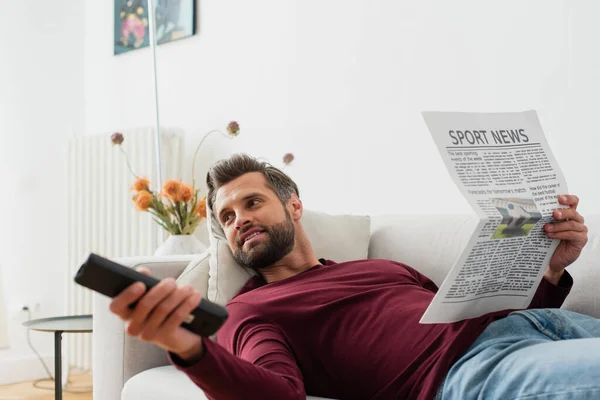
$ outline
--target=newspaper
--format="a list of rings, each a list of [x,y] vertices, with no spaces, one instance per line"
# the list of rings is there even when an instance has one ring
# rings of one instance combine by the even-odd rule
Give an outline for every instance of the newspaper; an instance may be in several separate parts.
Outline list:
[[[481,220],[466,247],[446,278],[422,318],[420,323],[443,323],[481,316],[486,313],[508,309],[522,309],[528,307],[543,276],[550,259],[560,240],[548,239],[542,227],[553,220],[553,209],[564,207],[558,204],[558,196],[568,192],[564,177],[547,143],[535,110],[515,113],[479,113],[423,112],[423,116],[451,176]]]

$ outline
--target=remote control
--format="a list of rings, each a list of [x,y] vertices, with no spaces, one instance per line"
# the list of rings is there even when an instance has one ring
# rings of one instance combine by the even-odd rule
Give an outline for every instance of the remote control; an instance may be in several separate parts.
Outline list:
[[[132,284],[138,281],[144,283],[148,290],[160,282],[160,280],[144,274],[91,252],[87,259],[81,266],[75,276],[74,281],[81,285],[111,298],[116,296]],[[203,337],[211,336],[221,327],[228,317],[228,313],[226,308],[202,298],[199,305],[182,324],[182,327]],[[131,307],[136,307],[134,303]]]

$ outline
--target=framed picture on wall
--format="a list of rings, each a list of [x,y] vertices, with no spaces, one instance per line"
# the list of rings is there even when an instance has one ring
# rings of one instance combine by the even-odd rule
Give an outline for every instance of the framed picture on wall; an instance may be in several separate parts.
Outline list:
[[[149,46],[149,25],[148,0],[114,0],[114,55]],[[156,35],[157,43],[161,44],[193,36],[196,32],[196,0],[154,0],[156,20]]]

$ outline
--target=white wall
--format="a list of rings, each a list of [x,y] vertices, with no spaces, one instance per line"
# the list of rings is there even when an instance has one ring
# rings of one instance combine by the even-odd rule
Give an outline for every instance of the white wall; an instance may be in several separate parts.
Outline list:
[[[190,153],[203,132],[237,118],[243,131],[235,143],[212,139],[207,147],[226,147],[199,164],[198,173],[229,149],[246,151],[278,162],[283,152],[292,151],[298,158],[290,172],[299,183],[306,206],[326,211],[362,213],[425,212],[451,213],[469,211],[469,207],[449,178],[419,113],[423,110],[491,111],[537,110],[550,143],[565,172],[571,191],[580,194],[584,211],[600,203],[600,188],[590,183],[600,164],[593,152],[600,144],[594,123],[600,56],[590,49],[596,48],[600,30],[593,18],[600,10],[600,5],[592,1],[437,1],[351,0],[255,1],[200,1],[198,14],[199,32],[195,37],[158,47],[160,114],[163,124],[185,128]],[[151,56],[149,48],[114,57],[111,52],[111,7],[109,2],[88,1],[86,9],[86,82],[85,133],[104,132],[152,123]]]
[[[83,130],[83,2],[63,0],[52,1],[24,0],[0,0],[0,174],[3,190],[0,205],[2,220],[0,235],[0,287],[7,303],[10,350],[0,351],[0,382],[44,377],[43,369],[26,343],[25,328],[20,325],[27,315],[19,312],[22,305],[40,303],[39,310],[35,310],[34,317],[54,316],[64,313],[64,290],[66,254],[66,191],[64,152],[68,137]],[[31,332],[33,345],[44,355],[53,354],[53,334]]]

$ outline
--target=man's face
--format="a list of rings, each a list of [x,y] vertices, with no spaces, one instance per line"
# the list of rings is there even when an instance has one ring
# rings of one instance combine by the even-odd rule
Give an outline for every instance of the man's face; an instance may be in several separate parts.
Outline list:
[[[269,188],[263,174],[254,172],[245,174],[221,187],[217,192],[214,208],[215,214],[224,230],[230,247],[237,262],[242,265],[256,270],[268,267],[280,260],[293,249],[295,236],[295,228],[290,213],[287,208],[283,206],[276,194]]]

